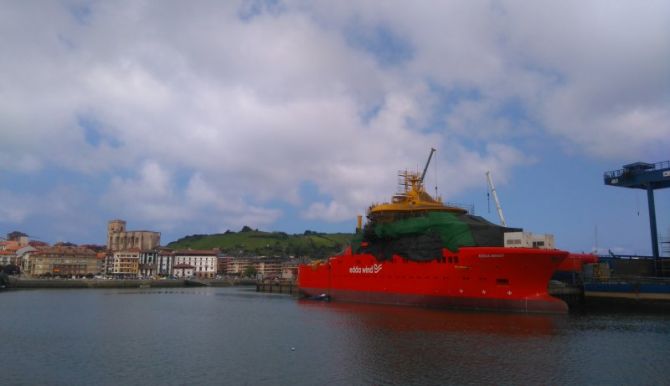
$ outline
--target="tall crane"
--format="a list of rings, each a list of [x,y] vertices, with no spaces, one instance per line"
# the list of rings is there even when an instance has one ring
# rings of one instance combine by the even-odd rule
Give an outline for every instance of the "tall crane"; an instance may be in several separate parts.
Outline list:
[[[431,159],[436,149],[432,148],[427,161],[420,179],[420,182],[423,183],[425,175],[426,175]]]
[[[487,171],[486,174],[488,185],[491,192],[493,196],[494,200],[500,220],[501,224],[502,225],[506,227],[507,226],[503,213],[502,208],[497,195],[492,179],[490,173],[490,171]]]

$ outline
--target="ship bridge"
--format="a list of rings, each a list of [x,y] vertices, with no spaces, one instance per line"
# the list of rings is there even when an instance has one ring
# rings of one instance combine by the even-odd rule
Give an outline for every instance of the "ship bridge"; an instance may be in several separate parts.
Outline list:
[[[654,198],[654,189],[670,188],[670,161],[665,161],[652,164],[644,162],[637,162],[625,165],[622,169],[606,172],[604,174],[604,181],[605,185],[615,186],[638,189],[642,189],[647,191],[653,255],[655,258],[659,258],[659,247],[656,220]]]

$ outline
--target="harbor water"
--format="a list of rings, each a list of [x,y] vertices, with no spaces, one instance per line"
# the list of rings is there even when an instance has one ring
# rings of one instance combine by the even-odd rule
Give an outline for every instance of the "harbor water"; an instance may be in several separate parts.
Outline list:
[[[574,315],[536,315],[448,311],[417,308],[331,303],[298,300],[286,295],[254,292],[254,288],[221,288],[18,290],[0,292],[0,384],[7,385],[312,385],[356,385],[535,384],[670,385],[670,314],[597,313]]]

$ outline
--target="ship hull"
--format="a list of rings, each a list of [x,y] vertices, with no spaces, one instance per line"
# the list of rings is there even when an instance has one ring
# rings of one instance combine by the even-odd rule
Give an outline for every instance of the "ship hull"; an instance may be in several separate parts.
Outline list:
[[[445,249],[442,256],[430,262],[417,262],[394,256],[391,260],[379,261],[373,255],[348,253],[333,257],[322,264],[300,265],[298,280],[300,292],[307,297],[326,297],[333,301],[405,305],[463,309],[553,313],[567,313],[567,304],[547,294],[547,284],[553,273],[568,254],[562,251],[519,248],[487,247],[460,248],[457,254]]]

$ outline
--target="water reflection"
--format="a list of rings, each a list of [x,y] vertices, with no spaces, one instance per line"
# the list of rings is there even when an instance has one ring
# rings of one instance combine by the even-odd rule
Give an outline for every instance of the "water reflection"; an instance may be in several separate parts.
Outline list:
[[[670,377],[666,359],[670,356],[670,315],[537,315],[451,311],[404,307],[299,301],[284,295],[256,293],[253,288],[181,288],[177,289],[102,289],[11,291],[0,294],[4,313],[0,311],[0,357],[6,370],[0,384],[41,384],[86,385],[151,384],[172,385],[195,384],[319,385],[550,384],[667,384]]]
[[[452,310],[441,310],[413,307],[393,306],[351,303],[336,303],[318,302],[307,300],[299,300],[299,306],[306,308],[312,308],[335,314],[352,323],[359,323],[364,330],[384,330],[410,332],[415,331],[461,332],[466,333],[481,333],[518,336],[551,335],[556,333],[557,325],[566,320],[564,316],[537,314],[456,311]]]
[[[298,305],[312,314],[317,314],[333,329],[338,330],[339,346],[348,350],[341,358],[343,366],[362,369],[361,379],[349,379],[349,381],[376,384],[495,383],[560,382],[564,381],[557,357],[564,355],[564,346],[545,344],[553,339],[567,319],[565,315],[539,315],[452,311],[377,305],[337,303],[318,303],[302,300]]]

